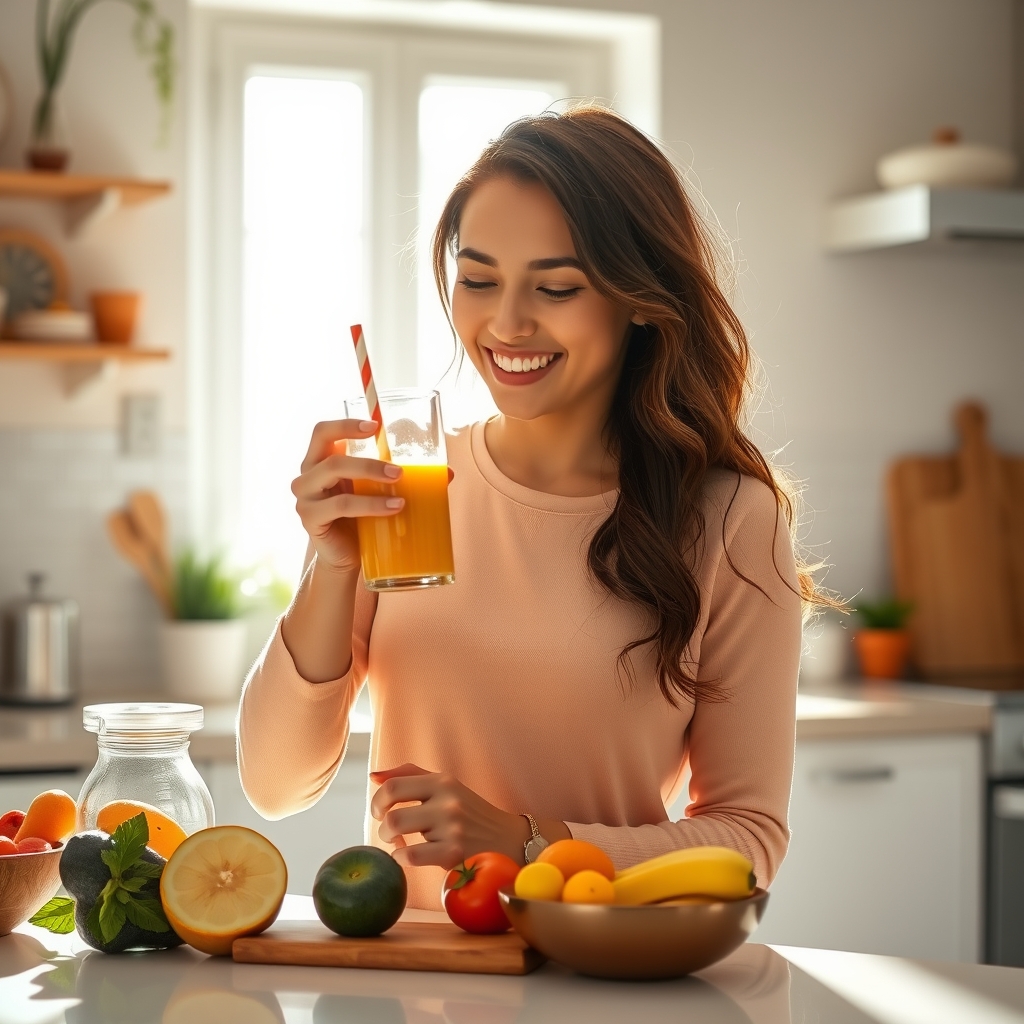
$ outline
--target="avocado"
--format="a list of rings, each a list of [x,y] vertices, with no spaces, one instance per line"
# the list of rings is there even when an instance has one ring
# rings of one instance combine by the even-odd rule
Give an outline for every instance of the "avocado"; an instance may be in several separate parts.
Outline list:
[[[183,940],[172,930],[165,932],[152,932],[141,928],[126,920],[113,940],[107,944],[89,928],[88,917],[111,876],[110,870],[101,858],[102,851],[113,849],[113,842],[108,834],[95,829],[72,837],[67,842],[60,859],[59,870],[62,883],[75,900],[75,919],[77,930],[82,939],[98,950],[111,953],[142,949],[162,949],[180,945]],[[159,901],[159,878],[147,879],[140,893]],[[141,855],[141,860],[161,866],[166,863],[162,857],[147,847]]]

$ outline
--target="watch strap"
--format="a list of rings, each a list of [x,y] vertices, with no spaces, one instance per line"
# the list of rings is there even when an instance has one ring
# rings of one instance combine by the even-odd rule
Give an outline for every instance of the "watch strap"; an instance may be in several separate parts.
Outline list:
[[[527,821],[530,827],[531,835],[529,839],[524,843],[524,860],[527,865],[534,862],[545,847],[549,845],[548,841],[544,839],[540,832],[535,818],[530,813],[523,813],[522,815]]]

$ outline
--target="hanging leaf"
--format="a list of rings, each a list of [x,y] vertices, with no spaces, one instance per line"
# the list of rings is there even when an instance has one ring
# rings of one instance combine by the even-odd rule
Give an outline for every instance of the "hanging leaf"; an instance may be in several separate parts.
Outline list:
[[[75,901],[67,897],[53,897],[30,918],[28,923],[44,928],[52,933],[61,934],[67,934],[74,930],[75,926],[74,915]]]

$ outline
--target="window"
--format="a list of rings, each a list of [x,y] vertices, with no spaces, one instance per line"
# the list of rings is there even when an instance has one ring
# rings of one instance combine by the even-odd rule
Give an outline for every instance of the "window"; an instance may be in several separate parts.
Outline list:
[[[460,174],[509,122],[571,98],[610,95],[612,51],[606,39],[554,39],[325,24],[207,11],[197,18],[197,46],[216,85],[201,146],[194,215],[197,367],[190,385],[195,389],[197,534],[230,547],[236,559],[269,562],[284,578],[297,579],[306,542],[289,489],[316,421],[340,416],[344,398],[360,393],[348,326],[363,323],[379,387],[441,385],[447,426],[467,422],[493,406],[467,360],[458,376],[448,372],[456,350],[436,294],[429,259],[430,239],[443,202]]]

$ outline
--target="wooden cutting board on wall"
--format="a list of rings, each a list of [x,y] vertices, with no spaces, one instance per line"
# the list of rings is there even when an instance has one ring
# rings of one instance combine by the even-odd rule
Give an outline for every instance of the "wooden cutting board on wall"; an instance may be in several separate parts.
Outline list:
[[[887,492],[896,592],[915,606],[910,621],[915,663],[923,674],[937,676],[976,673],[1007,673],[1024,671],[1024,458],[1000,455],[988,442],[986,409],[973,402],[957,408],[954,419],[960,436],[960,450],[948,457],[906,457],[893,464],[888,475]]]

